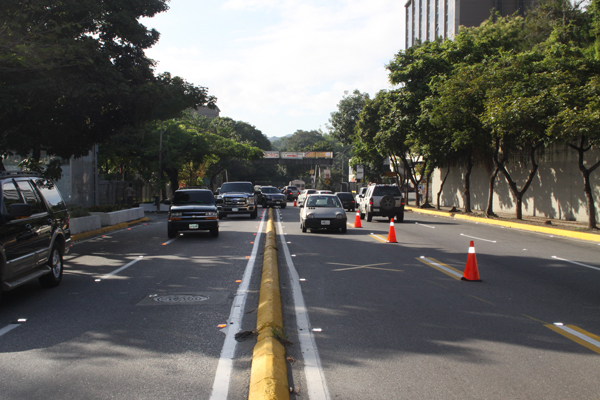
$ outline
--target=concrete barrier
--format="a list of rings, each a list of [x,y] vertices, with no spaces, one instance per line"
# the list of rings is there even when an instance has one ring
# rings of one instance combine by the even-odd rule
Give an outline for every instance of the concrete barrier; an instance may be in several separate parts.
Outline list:
[[[121,223],[135,220],[140,219],[144,217],[144,211],[142,207],[134,208],[105,213],[97,212],[90,212],[91,215],[96,215],[100,217],[102,226],[109,226],[116,225]]]
[[[71,218],[69,221],[70,230],[72,235],[90,231],[96,230],[101,228],[101,220],[100,216],[94,215],[76,218]]]
[[[277,259],[277,247],[275,227],[273,220],[273,208],[269,209],[262,273],[257,316],[257,323],[258,337],[253,353],[248,400],[289,400],[289,389],[287,375],[287,367],[285,357],[285,348],[278,338],[284,331]]]

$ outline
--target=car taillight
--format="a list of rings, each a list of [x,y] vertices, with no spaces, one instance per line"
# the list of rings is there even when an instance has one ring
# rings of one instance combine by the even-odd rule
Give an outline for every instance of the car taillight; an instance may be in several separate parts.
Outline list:
[[[369,205],[373,205],[373,199],[372,196],[369,200]]]

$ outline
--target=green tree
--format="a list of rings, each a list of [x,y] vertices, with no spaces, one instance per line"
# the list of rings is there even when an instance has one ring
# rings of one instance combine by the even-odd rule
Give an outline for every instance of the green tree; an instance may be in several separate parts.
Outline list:
[[[352,143],[355,132],[355,128],[360,116],[360,113],[369,97],[369,93],[362,93],[356,88],[351,95],[346,91],[344,92],[344,96],[337,105],[338,111],[332,112],[329,121],[331,125],[331,135],[345,145]]]

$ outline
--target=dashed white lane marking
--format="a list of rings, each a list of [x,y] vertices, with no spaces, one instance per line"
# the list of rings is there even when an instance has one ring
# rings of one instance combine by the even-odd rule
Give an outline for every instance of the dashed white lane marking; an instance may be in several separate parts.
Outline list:
[[[490,240],[476,237],[472,236],[469,236],[461,233],[460,235],[469,238],[484,241],[493,243],[497,243],[498,242],[494,240]]]
[[[596,270],[600,271],[600,268],[591,266],[573,261],[572,261],[555,256],[552,256],[553,259],[555,259],[573,264]]]
[[[421,226],[433,229],[435,229],[435,226],[425,225],[427,224],[422,224],[418,222],[415,222],[415,224]]]
[[[128,268],[143,259],[143,256],[139,256],[139,258],[135,259],[127,264],[101,277],[100,279],[106,279],[111,277]]]
[[[227,399],[234,359],[236,346],[235,334],[240,330],[242,320],[250,282],[253,270],[256,264],[256,258],[261,235],[265,221],[263,217],[258,228],[251,255],[246,266],[242,280],[234,298],[229,317],[227,321],[226,336],[221,352],[212,388],[210,400],[220,400]]]
[[[10,324],[4,327],[5,328],[0,329],[0,336],[2,336],[7,333],[20,326],[22,324]]]
[[[305,365],[304,370],[307,383],[307,393],[310,400],[331,400],[317,348],[315,339],[311,331],[309,318],[304,301],[300,284],[300,279],[291,257],[289,249],[287,245],[278,215],[277,221],[278,229],[287,264],[291,282],[290,281],[291,290],[294,302],[299,340],[303,355]]]

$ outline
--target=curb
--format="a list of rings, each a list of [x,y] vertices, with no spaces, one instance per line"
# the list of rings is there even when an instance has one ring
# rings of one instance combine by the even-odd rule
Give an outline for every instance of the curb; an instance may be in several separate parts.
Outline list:
[[[91,231],[71,235],[71,240],[76,241],[115,230],[125,228],[138,223],[150,221],[149,217],[145,217],[140,219],[126,222]]]
[[[253,352],[248,400],[289,400],[289,390],[284,346],[277,338],[283,331],[283,322],[281,298],[279,283],[275,226],[273,220],[273,208],[269,209],[261,282],[257,315],[257,322],[258,338]]]
[[[579,239],[582,240],[600,243],[600,235],[581,232],[570,231],[556,228],[551,228],[514,222],[510,222],[484,218],[451,213],[447,213],[442,211],[438,211],[422,209],[410,207],[405,207],[405,209],[414,212],[419,213],[466,220],[492,225],[501,226],[529,231]]]

